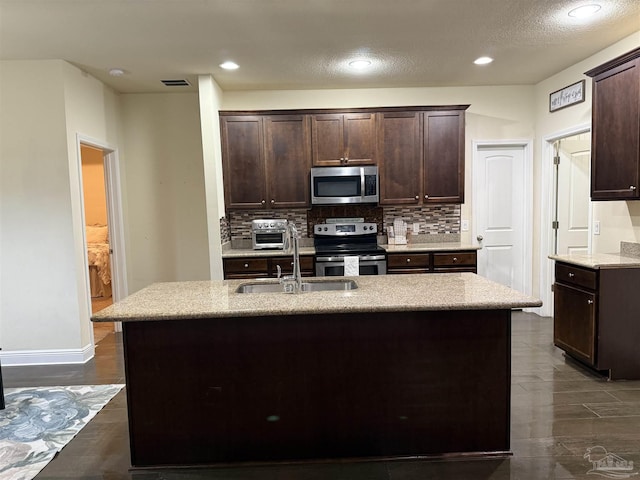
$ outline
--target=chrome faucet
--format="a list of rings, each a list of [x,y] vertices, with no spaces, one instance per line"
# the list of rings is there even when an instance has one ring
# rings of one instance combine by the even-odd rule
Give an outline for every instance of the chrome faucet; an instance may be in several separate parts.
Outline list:
[[[278,275],[279,281],[283,284],[285,293],[299,293],[301,290],[302,281],[301,274],[299,252],[299,238],[297,229],[294,222],[289,220],[287,223],[284,241],[284,250],[290,253],[293,249],[293,274],[281,277],[281,270],[278,266]]]

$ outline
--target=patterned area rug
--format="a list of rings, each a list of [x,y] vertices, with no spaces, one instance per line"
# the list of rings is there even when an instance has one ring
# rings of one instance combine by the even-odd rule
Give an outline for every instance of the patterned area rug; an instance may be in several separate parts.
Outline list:
[[[36,476],[75,435],[122,389],[125,385],[98,385],[92,386],[41,387],[27,388],[5,388],[6,410],[0,410],[0,480],[29,480]]]

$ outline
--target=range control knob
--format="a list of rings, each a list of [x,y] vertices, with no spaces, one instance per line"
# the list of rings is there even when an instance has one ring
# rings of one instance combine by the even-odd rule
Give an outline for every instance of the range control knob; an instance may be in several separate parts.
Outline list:
[[[325,226],[324,229],[325,232],[328,231],[328,227]]]

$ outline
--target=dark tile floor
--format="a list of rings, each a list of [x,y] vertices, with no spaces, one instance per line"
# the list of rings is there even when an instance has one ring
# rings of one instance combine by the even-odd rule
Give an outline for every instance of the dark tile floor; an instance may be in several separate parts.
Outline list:
[[[640,471],[640,381],[608,382],[567,359],[552,344],[552,319],[515,311],[513,318],[512,381],[512,457],[480,460],[454,460],[442,461],[412,460],[353,463],[325,463],[313,464],[130,472],[125,392],[121,392],[84,428],[40,474],[36,479],[130,479],[145,480],[172,479],[265,480],[310,479],[353,480],[421,480],[588,479],[607,477],[587,473],[594,467],[585,454],[590,447],[600,446],[637,466],[632,472]],[[124,383],[121,340],[120,334],[111,334],[98,344],[95,358],[83,366],[2,367],[6,387],[113,383]]]

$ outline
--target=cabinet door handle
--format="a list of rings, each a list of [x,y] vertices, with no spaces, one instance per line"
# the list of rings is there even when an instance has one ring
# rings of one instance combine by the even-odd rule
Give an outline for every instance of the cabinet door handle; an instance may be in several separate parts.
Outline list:
[[[594,303],[593,300],[590,299],[586,302],[590,305],[592,305]]]
[[[429,197],[429,195],[424,195],[424,199],[428,199]]]
[[[262,205],[265,205],[266,203],[265,199],[264,201],[263,199],[261,202]]]
[[[628,188],[632,191],[635,191],[636,189],[636,187],[632,185]]]
[[[273,205],[274,203],[275,205],[275,201],[273,198],[270,203]]]
[[[568,274],[569,278],[572,278],[576,275],[573,273],[569,272]]]
[[[419,195],[416,195],[415,198],[415,200],[419,200]]]

